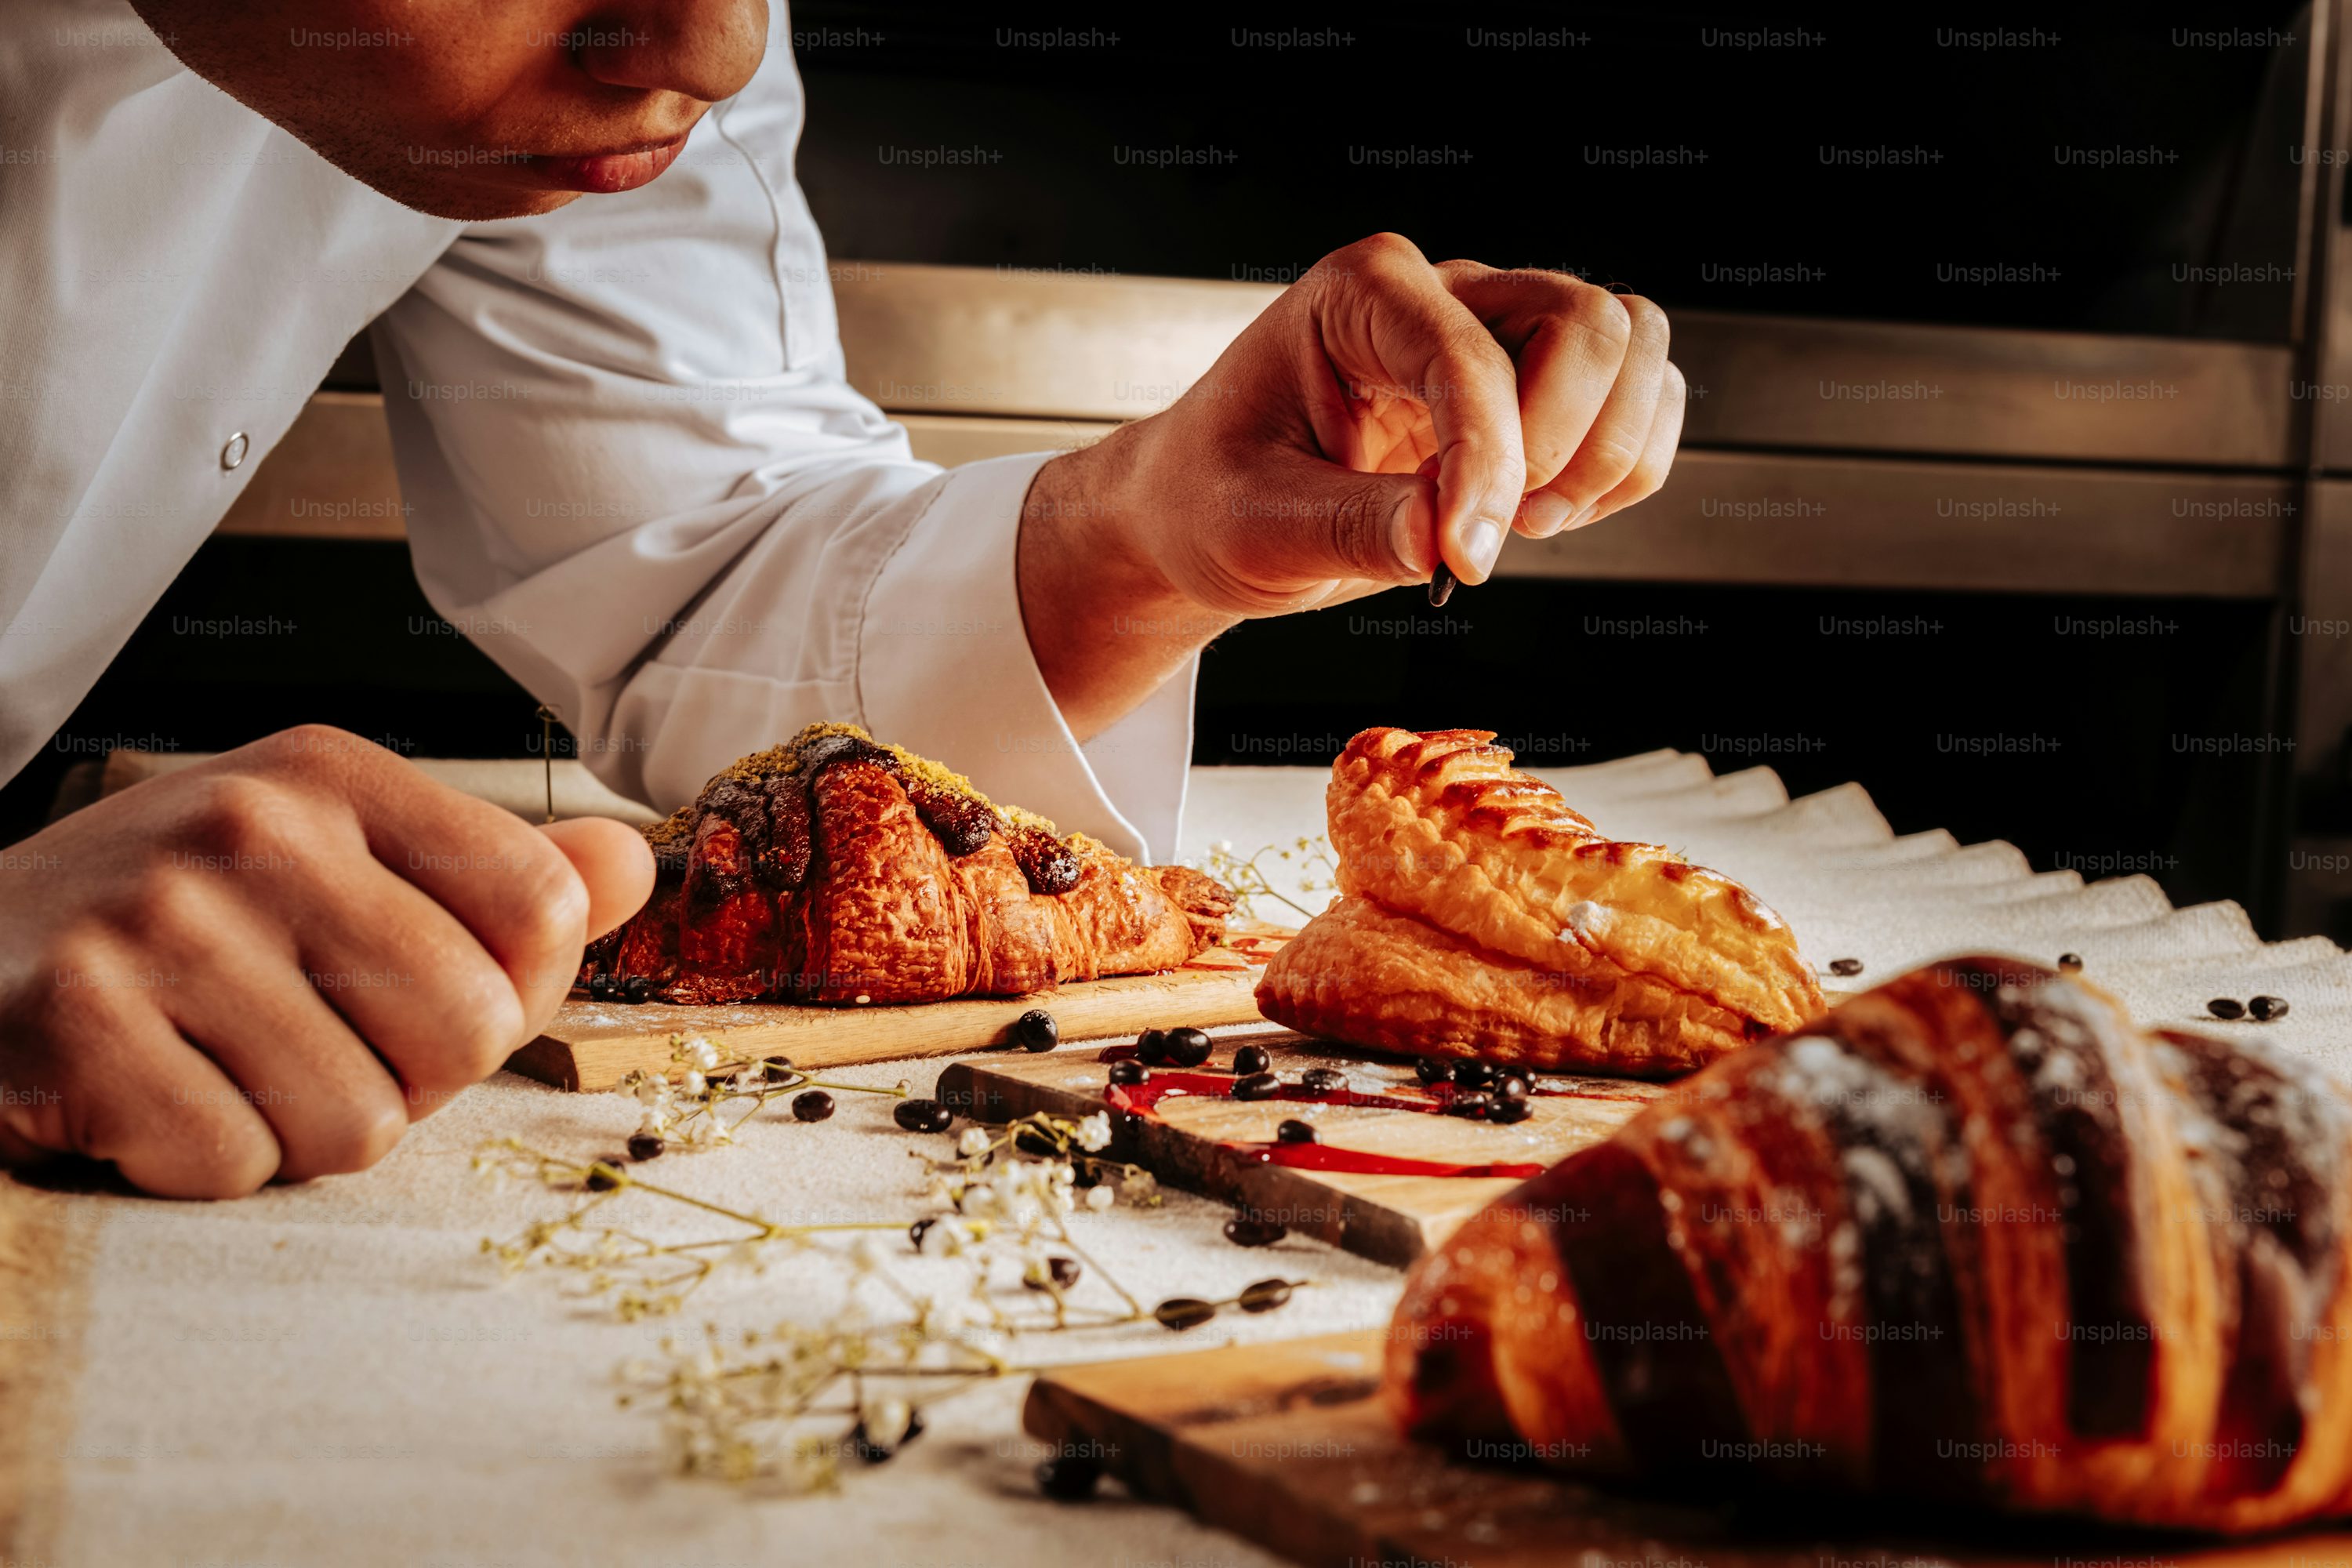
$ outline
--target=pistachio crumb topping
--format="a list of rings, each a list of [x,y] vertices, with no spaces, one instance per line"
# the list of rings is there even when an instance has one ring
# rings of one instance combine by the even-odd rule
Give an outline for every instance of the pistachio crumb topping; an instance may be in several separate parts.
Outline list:
[[[656,849],[688,841],[695,818],[695,807],[690,804],[680,808],[661,823],[641,829],[642,836],[648,846]]]
[[[972,799],[1016,827],[1034,828],[1054,837],[1060,837],[1053,821],[1021,808],[996,805],[965,776],[890,742],[877,741],[860,726],[838,722],[821,722],[806,726],[789,741],[742,757],[713,777],[710,783],[725,778],[750,784],[772,776],[797,774],[803,765],[803,750],[816,740],[844,735],[871,743],[890,754],[907,776],[922,780],[936,788]],[[688,838],[695,807],[689,805],[672,815],[667,821],[644,831],[648,845],[659,847]]]

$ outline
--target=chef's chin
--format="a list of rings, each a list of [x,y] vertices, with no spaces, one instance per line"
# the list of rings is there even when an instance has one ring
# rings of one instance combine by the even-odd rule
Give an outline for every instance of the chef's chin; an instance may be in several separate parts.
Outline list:
[[[402,205],[432,216],[472,223],[543,215],[566,205],[580,197],[580,192],[547,189],[524,184],[448,176],[436,179],[403,170],[366,171],[346,167],[347,171],[383,195]]]
[[[638,188],[659,179],[684,151],[686,131],[657,143],[589,154],[526,153],[493,148],[409,146],[389,149],[341,136],[320,136],[309,142],[320,155],[390,199],[432,216],[473,223],[546,214],[584,195],[615,194]]]
[[[347,174],[398,204],[434,216],[469,223],[541,215],[567,205],[583,193],[560,187],[547,177],[543,164],[529,156],[492,149],[389,144],[346,135],[303,136],[313,151]]]

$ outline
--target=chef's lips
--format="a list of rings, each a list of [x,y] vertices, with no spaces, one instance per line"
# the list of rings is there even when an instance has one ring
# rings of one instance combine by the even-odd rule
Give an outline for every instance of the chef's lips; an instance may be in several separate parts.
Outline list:
[[[667,142],[604,153],[555,157],[532,154],[527,165],[554,188],[593,194],[614,194],[648,184],[673,163],[687,143],[686,132]]]

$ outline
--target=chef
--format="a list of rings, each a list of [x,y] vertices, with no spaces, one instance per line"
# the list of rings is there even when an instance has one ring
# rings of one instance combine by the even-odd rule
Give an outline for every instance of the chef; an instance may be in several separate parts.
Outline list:
[[[803,107],[783,12],[759,0],[11,0],[0,31],[0,777],[43,748],[295,418],[343,342],[372,323],[419,581],[435,607],[566,720],[607,784],[667,810],[730,760],[818,720],[853,721],[1137,858],[1173,848],[1199,647],[1238,619],[1310,609],[1446,571],[1473,584],[1491,573],[1507,531],[1539,537],[1599,519],[1655,490],[1675,452],[1685,396],[1656,307],[1564,276],[1430,260],[1393,234],[1337,250],[1263,312],[1188,397],[1086,449],[936,468],[845,378],[821,241],[793,172]],[[156,1194],[215,1197],[371,1164],[417,1119],[498,1066],[553,1013],[589,940],[631,914],[650,888],[649,855],[631,829],[596,819],[540,828],[437,784],[358,736],[305,726],[112,796],[14,847],[0,868],[0,1159],[80,1152]],[[1464,200],[1556,206],[1558,194],[1464,188]]]

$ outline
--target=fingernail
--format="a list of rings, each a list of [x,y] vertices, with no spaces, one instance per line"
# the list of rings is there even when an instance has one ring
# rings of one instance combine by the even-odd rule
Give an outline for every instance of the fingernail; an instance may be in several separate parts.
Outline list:
[[[1442,553],[1435,540],[1433,524],[1418,494],[1408,492],[1400,497],[1390,519],[1390,543],[1397,558],[1409,571],[1424,572],[1442,562]]]
[[[1508,523],[1487,517],[1478,517],[1472,520],[1466,531],[1465,544],[1470,563],[1476,571],[1480,581],[1490,575],[1499,555]]]
[[[1598,510],[1599,502],[1595,501],[1588,504],[1568,520],[1564,526],[1564,531],[1572,531],[1581,527],[1592,521]]]
[[[1571,503],[1567,498],[1549,493],[1539,492],[1527,496],[1523,504],[1524,517],[1529,535],[1535,538],[1546,538],[1557,532],[1569,519]]]

